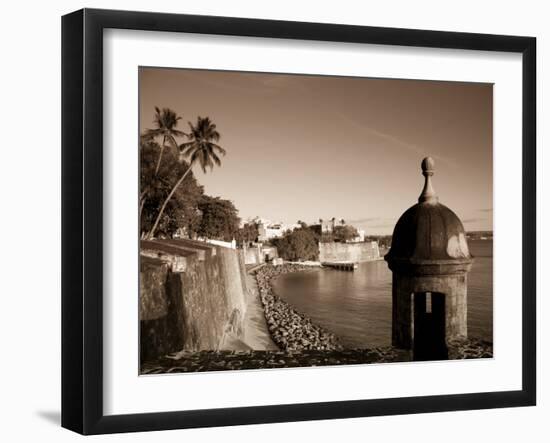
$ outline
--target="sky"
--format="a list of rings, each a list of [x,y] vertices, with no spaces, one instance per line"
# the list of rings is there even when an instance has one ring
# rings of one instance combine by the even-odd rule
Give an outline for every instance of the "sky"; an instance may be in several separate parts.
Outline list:
[[[206,174],[197,166],[193,172],[208,194],[233,201],[242,220],[257,216],[273,221],[291,224],[300,220],[309,222],[335,217],[366,231],[366,235],[391,234],[398,217],[418,200],[424,181],[419,164],[426,155],[435,159],[433,184],[441,202],[453,210],[463,222],[466,230],[492,230],[493,214],[492,84],[383,79],[157,68],[140,68],[140,131],[153,127],[154,107],[169,107],[182,117],[178,129],[188,131],[188,121],[195,122],[198,116],[211,118],[221,135],[219,143],[227,152],[221,166]]]

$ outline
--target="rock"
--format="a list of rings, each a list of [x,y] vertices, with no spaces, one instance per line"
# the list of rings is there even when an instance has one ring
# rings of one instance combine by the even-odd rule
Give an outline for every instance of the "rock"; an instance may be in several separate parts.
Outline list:
[[[342,348],[335,335],[314,324],[310,319],[297,311],[274,294],[271,287],[271,280],[279,275],[293,272],[312,271],[310,267],[292,264],[286,264],[275,268],[268,265],[258,270],[255,274],[261,296],[260,298],[264,307],[264,312],[269,330],[275,343],[284,351],[305,349],[320,350],[338,350]]]

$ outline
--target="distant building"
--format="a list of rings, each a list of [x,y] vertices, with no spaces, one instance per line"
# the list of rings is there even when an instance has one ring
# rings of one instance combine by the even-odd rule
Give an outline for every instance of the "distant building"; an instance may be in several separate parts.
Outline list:
[[[344,219],[337,219],[333,217],[333,218],[327,220],[321,219],[319,219],[320,224],[322,233],[332,233],[337,225],[345,225],[345,223]]]
[[[279,238],[283,236],[286,230],[284,226],[280,223],[268,224],[261,223],[258,227],[258,241],[262,242],[267,241],[273,238]]]
[[[243,227],[245,224],[258,225],[264,224],[265,225],[272,223],[268,220],[257,216],[255,217],[250,217],[246,220],[242,219],[241,218],[240,227]]]
[[[287,224],[280,222],[273,222],[269,220],[258,217],[253,218],[255,219],[250,219],[247,223],[253,223],[257,224],[258,228],[258,242],[264,242],[274,238],[279,238],[283,236],[288,231],[292,231],[301,227],[301,225],[297,223],[295,224]]]
[[[325,220],[321,219],[320,221],[322,234],[323,233],[330,233],[334,231],[335,223],[334,219],[330,220]]]
[[[366,241],[365,240],[365,231],[361,229],[357,229],[358,235],[349,242],[355,243],[358,243]]]
[[[333,234],[337,229],[335,228],[347,226],[352,227],[353,225],[346,224],[345,220],[341,218],[338,219],[333,217],[333,218],[327,220],[323,219],[319,219],[319,224],[315,225],[310,225],[311,230],[312,229],[320,235],[327,234]],[[358,234],[355,238],[345,241],[351,243],[357,243],[365,241],[365,230],[357,229]]]

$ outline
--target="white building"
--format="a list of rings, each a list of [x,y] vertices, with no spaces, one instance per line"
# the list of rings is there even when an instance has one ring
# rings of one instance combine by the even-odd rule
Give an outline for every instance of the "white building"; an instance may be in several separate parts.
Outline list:
[[[282,223],[270,223],[268,224],[260,223],[258,227],[258,233],[259,231],[258,240],[260,242],[269,240],[273,238],[279,238],[283,236],[287,229]]]
[[[358,235],[350,241],[356,243],[357,243],[366,241],[365,240],[365,231],[361,229],[357,229]]]

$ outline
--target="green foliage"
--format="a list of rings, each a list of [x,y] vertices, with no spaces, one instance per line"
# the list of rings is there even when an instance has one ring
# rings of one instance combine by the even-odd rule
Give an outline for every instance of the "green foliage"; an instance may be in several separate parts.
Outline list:
[[[238,212],[231,201],[205,195],[202,186],[198,185],[191,169],[198,164],[204,172],[216,166],[221,166],[221,158],[226,152],[218,143],[221,137],[214,123],[207,117],[198,117],[195,125],[189,122],[190,132],[187,134],[175,128],[181,118],[172,109],[155,107],[154,127],[145,131],[141,137],[140,150],[140,227],[142,237],[149,238],[157,236],[171,237],[178,231],[190,237],[200,236],[206,238],[230,241],[236,236],[243,241],[254,241],[258,235],[257,225],[247,225],[240,231]],[[186,138],[186,142],[178,144],[177,138]]]
[[[172,110],[168,108],[159,109],[158,107],[155,107],[154,124],[154,128],[145,131],[145,137],[153,138],[161,138],[163,146],[167,144],[176,150],[178,145],[175,137],[182,137],[186,135],[184,132],[176,129],[178,122],[181,118]]]
[[[332,232],[323,232],[320,237],[319,241],[322,243],[331,243],[335,241],[335,238]]]
[[[331,232],[322,232],[322,224],[315,224],[308,227],[314,232],[317,237],[318,241],[322,243],[341,242],[349,241],[353,239],[358,236],[358,231],[353,226],[342,224],[345,222],[341,219],[341,224],[335,226]]]
[[[199,116],[195,125],[189,123],[190,133],[187,137],[191,140],[180,145],[181,153],[188,158],[191,164],[198,163],[205,174],[208,166],[212,171],[214,164],[221,167],[221,162],[220,155],[224,156],[226,152],[222,147],[217,144],[221,137],[219,133],[209,117],[203,118]]]
[[[162,139],[162,143],[159,147],[159,154],[156,162],[155,175],[159,172],[159,169],[163,159],[164,150],[167,146],[172,148],[173,153],[178,152],[178,144],[176,138],[188,135],[177,129],[178,122],[181,118],[172,110],[168,108],[164,108],[161,110],[157,107],[155,107],[154,128],[146,130],[143,136],[144,137],[151,140]]]
[[[176,231],[181,230],[190,237],[199,235],[210,238],[225,238],[234,235],[238,227],[237,211],[231,202],[204,196],[202,187],[197,184],[192,172],[193,165],[198,164],[205,173],[207,168],[213,169],[214,165],[221,166],[221,157],[227,152],[217,144],[221,137],[214,123],[208,118],[198,117],[196,125],[189,123],[191,133],[187,134],[175,128],[181,118],[172,109],[155,107],[154,128],[145,130],[141,137],[140,150],[140,228],[142,237],[149,238],[156,236],[173,236]],[[177,138],[186,137],[188,141],[178,145]],[[215,220],[218,215],[221,219]]]
[[[235,236],[236,241],[240,244],[252,242],[256,241],[259,235],[258,224],[254,223],[245,223],[243,227],[239,228]]]
[[[231,201],[222,199],[218,197],[212,197],[204,194],[197,205],[201,215],[200,222],[198,226],[197,233],[200,237],[227,241],[231,241],[236,235],[239,228],[240,221],[237,210]]]
[[[314,232],[308,228],[301,228],[285,234],[282,238],[272,239],[273,246],[276,246],[279,256],[286,260],[293,261],[317,260],[319,255],[318,241]]]
[[[318,240],[320,240],[322,235],[322,225],[320,224],[313,224],[308,226],[308,228],[317,236]]]
[[[140,220],[140,227],[141,233],[149,232],[158,214],[159,208],[178,180],[188,170],[188,164],[184,161],[179,161],[174,150],[168,150],[164,153],[163,160],[157,173],[155,172],[159,154],[160,147],[153,139],[145,137],[141,139],[140,150],[140,194],[143,205]],[[198,212],[198,203],[203,195],[203,187],[198,184],[191,171],[178,188],[168,203],[162,215],[157,228],[157,233],[169,238],[180,228],[187,232],[190,237],[196,232],[200,218],[200,212]]]
[[[335,226],[333,233],[334,239],[335,241],[344,242],[350,241],[358,236],[358,232],[356,228],[352,226],[346,225]]]

